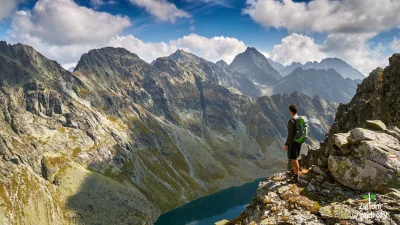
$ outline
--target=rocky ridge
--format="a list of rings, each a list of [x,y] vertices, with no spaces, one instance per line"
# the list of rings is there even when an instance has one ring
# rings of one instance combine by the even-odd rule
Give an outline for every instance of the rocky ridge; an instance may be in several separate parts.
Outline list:
[[[396,107],[400,99],[397,93],[398,82],[393,82],[399,79],[400,55],[396,54],[389,59],[390,65],[383,70],[379,68],[371,73],[358,88],[357,93],[350,103],[339,107],[334,124],[327,137],[319,149],[310,149],[307,155],[303,155],[300,164],[304,168],[298,184],[287,184],[285,173],[277,173],[260,184],[253,202],[238,218],[223,224],[263,224],[386,224],[390,225],[400,224],[400,133]]]

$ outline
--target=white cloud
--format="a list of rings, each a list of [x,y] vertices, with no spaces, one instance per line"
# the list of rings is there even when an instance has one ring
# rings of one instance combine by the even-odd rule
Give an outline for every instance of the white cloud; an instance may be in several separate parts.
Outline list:
[[[241,41],[235,38],[227,37],[220,36],[220,37],[207,38],[196,34],[191,34],[170,42],[171,44],[176,45],[182,48],[183,47],[188,49],[192,52],[210,61],[214,62],[222,59],[229,63],[233,60],[236,55],[246,50],[246,45]]]
[[[149,13],[154,16],[158,19],[162,21],[164,21],[175,22],[177,18],[188,18],[192,16],[188,13],[184,11],[177,8],[175,4],[171,3],[166,0],[130,0],[131,3],[136,5],[139,7],[143,8]]]
[[[12,31],[14,36],[27,35],[40,38],[49,44],[60,45],[88,44],[101,42],[105,42],[120,32],[125,28],[132,25],[127,17],[117,16],[102,12],[98,12],[88,8],[79,6],[73,0],[38,0],[31,12],[17,13],[14,17],[12,23]]]
[[[329,53],[331,55],[343,59],[354,67],[360,70],[363,74],[368,74],[374,69],[379,66],[384,67],[387,63],[387,55],[384,55],[385,50],[382,44],[378,44],[374,47],[368,44],[368,40],[376,35],[376,33],[348,34],[339,33],[339,34],[331,33],[333,34],[329,34],[324,42],[324,51]]]
[[[386,50],[381,43],[374,46],[370,46],[367,41],[376,34],[372,33],[356,34],[329,34],[323,44],[321,45],[315,43],[313,38],[295,33],[294,33],[282,39],[281,44],[274,46],[271,52],[263,54],[275,61],[282,63],[284,65],[288,65],[294,62],[300,62],[304,64],[309,61],[320,61],[327,57],[336,57],[346,61],[348,63],[365,74],[369,74],[374,69],[379,66],[384,67],[387,63],[387,57],[384,53]],[[395,39],[392,43],[393,47],[398,45],[400,50],[400,41],[397,43]]]
[[[161,42],[145,42],[131,35],[125,36],[117,36],[110,41],[108,45],[115,47],[123,47],[136,54],[147,62],[150,62],[157,58],[166,56],[174,52],[179,49],[184,49],[185,51],[193,53],[201,57],[214,62],[222,59],[229,63],[233,60],[236,55],[246,50],[246,45],[241,41],[234,38],[226,37],[218,37],[208,38],[195,34],[191,34],[175,40],[171,40],[169,43]]]
[[[57,61],[61,64],[77,63],[81,55],[91,49],[106,46],[108,42],[126,27],[131,25],[128,17],[116,16],[77,5],[73,0],[39,0],[31,11],[18,11],[12,18],[12,28],[6,38],[6,40],[12,43],[20,42],[32,46],[47,57]]]
[[[282,39],[281,44],[274,46],[273,50],[269,53],[263,55],[268,55],[272,60],[280,62],[284,65],[288,65],[294,62],[298,62],[305,63],[309,61],[320,61],[324,58],[326,58],[326,54],[321,51],[321,47],[315,43],[313,38],[303,35],[294,33]]]
[[[400,51],[400,40],[398,38],[394,38],[394,39],[390,44],[390,48],[391,46],[392,51],[399,53]]]
[[[30,27],[33,22],[29,20],[33,17],[33,12],[23,11],[19,11],[14,17],[13,28],[6,40],[13,42],[20,42],[32,46],[47,57],[54,60],[67,67],[72,64],[77,62],[82,54],[92,49],[108,46],[119,47],[123,47],[136,54],[147,62],[150,62],[157,58],[166,56],[180,49],[197,54],[206,59],[212,61],[223,59],[228,62],[232,61],[235,56],[246,49],[246,45],[241,41],[234,38],[224,37],[218,37],[208,38],[193,34],[174,40],[167,42],[145,42],[131,35],[119,35],[117,31],[112,32],[112,37],[105,36],[101,38],[89,42],[86,38],[81,38],[56,42],[52,39],[63,34],[52,30],[54,24],[44,23],[38,23],[37,26],[42,34],[47,34],[53,31],[56,32],[50,36],[46,35],[39,36],[36,32],[30,32]],[[93,10],[84,10],[80,13],[98,14]],[[109,14],[107,14],[111,19],[115,17]],[[75,32],[73,27],[69,32]],[[28,28],[24,24],[27,20]],[[106,27],[101,29],[109,29],[106,23]],[[48,20],[53,19],[49,15]],[[56,0],[60,2],[66,0]],[[78,15],[84,17],[87,15]]]
[[[42,39],[37,37],[31,36],[28,34],[19,34],[17,38],[13,37],[7,37],[6,40],[12,43],[19,42],[33,47],[39,52],[45,56],[50,59],[55,60],[62,65],[67,64],[75,63],[79,60],[81,55],[86,52],[92,49],[102,47],[106,44],[99,43],[87,44],[56,45],[49,43]]]
[[[6,1],[1,1],[0,14],[0,21],[1,21],[9,16],[11,12],[15,9],[18,3],[18,1],[16,0],[4,0]]]
[[[12,27],[6,40],[12,43],[19,42],[30,45],[47,57],[54,60],[67,67],[79,60],[82,54],[92,49],[108,46],[123,47],[138,55],[147,62],[150,62],[156,58],[166,56],[180,49],[195,53],[209,60],[216,61],[220,59],[231,61],[235,55],[245,49],[244,43],[234,38],[222,37],[218,37],[208,38],[193,34],[174,40],[167,42],[145,42],[131,35],[122,36],[118,33],[131,24],[126,17],[120,16],[116,16],[80,6],[71,0],[39,0],[31,11],[18,11],[12,18]]]
[[[291,0],[247,0],[243,13],[249,15],[252,19],[266,27],[285,28],[291,31],[335,32],[346,33],[353,33],[374,32],[388,30],[396,27],[400,27],[400,1],[386,0],[344,0],[340,1],[326,0],[314,0],[307,3],[303,2],[294,2]]]
[[[163,42],[154,43],[152,42],[145,42],[137,38],[132,35],[126,36],[118,36],[111,39],[108,45],[114,47],[122,47],[136,54],[145,61],[150,62],[159,57],[163,57],[172,53],[179,49],[174,45],[167,44]]]

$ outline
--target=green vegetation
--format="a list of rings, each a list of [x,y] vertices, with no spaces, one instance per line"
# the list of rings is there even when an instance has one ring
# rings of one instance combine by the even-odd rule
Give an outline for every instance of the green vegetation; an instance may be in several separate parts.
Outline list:
[[[80,147],[76,147],[74,150],[73,148],[72,155],[74,158],[78,156],[78,154],[82,152],[82,149]]]

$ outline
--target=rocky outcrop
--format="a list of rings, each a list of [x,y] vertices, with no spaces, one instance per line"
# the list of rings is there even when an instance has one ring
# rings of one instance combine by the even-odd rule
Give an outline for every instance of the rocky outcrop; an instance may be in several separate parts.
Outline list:
[[[399,165],[400,145],[399,140],[391,134],[393,130],[387,132],[360,128],[356,128],[345,134],[335,134],[323,148],[311,151],[302,161],[313,165],[304,169],[297,184],[287,184],[288,176],[284,173],[278,173],[260,183],[256,196],[250,206],[237,218],[225,224],[261,224],[362,224],[398,224],[400,214],[400,169]],[[371,192],[373,196],[372,203],[368,204]]]
[[[378,69],[371,73],[358,88],[357,93],[349,104],[340,106],[336,116],[335,122],[325,140],[318,149],[309,149],[308,154],[301,157],[300,164],[304,168],[297,184],[288,184],[286,174],[279,172],[260,184],[256,196],[250,206],[237,218],[226,224],[356,224],[400,224],[400,148],[398,111],[396,106],[400,99],[398,93],[398,80],[400,76],[398,71],[400,55],[396,54],[390,58],[390,65],[384,70]]]
[[[344,185],[358,190],[373,191],[384,191],[391,188],[400,187],[400,142],[396,137],[386,133],[376,132],[357,127],[346,134],[334,134],[335,145],[331,147],[337,149],[328,158],[328,168],[334,178]],[[399,131],[393,130],[389,130],[396,133],[396,136],[400,135]]]
[[[367,126],[370,129],[360,128],[356,128],[346,133],[335,134],[324,143],[322,148],[315,150],[311,149],[308,153],[301,161],[304,167],[316,165],[327,170],[336,180],[344,185],[353,189],[367,191],[384,192],[400,186],[400,180],[398,171],[400,171],[400,153],[399,130],[396,128],[387,129],[385,125],[380,121],[367,121]]]
[[[54,91],[50,90],[46,90],[44,86],[40,82],[36,81],[32,81],[25,86],[26,110],[30,112],[38,115],[43,114],[49,117],[52,117],[54,112],[54,114],[59,114],[59,115],[63,114],[62,107],[61,99],[58,93]]]

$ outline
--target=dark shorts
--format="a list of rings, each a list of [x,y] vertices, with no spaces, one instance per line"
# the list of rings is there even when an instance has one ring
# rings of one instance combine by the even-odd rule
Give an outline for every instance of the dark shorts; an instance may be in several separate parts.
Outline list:
[[[288,158],[288,159],[295,160],[299,157],[301,148],[302,143],[301,145],[301,143],[293,142],[289,145],[289,148],[287,152]]]

